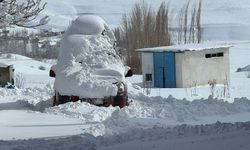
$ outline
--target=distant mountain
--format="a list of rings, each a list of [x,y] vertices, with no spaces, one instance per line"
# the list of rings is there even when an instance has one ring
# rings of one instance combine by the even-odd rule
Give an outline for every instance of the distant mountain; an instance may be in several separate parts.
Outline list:
[[[202,25],[204,32],[204,36],[206,40],[245,40],[250,38],[250,0],[242,0],[238,1],[234,0],[202,0]],[[96,14],[102,17],[109,23],[111,27],[115,27],[119,26],[120,21],[123,14],[129,13],[132,7],[136,2],[140,2],[142,0],[91,0],[93,1],[85,0],[42,0],[47,2],[46,8],[42,13],[49,15],[51,20],[48,25],[42,28],[54,28],[60,30],[64,30],[68,25],[72,19],[81,14]],[[165,1],[170,3],[170,6],[173,10],[173,15],[176,12],[188,2],[188,0],[172,0],[170,1]],[[158,7],[163,0],[145,0],[154,8]],[[190,0],[190,6],[193,6],[194,4],[198,4],[198,0]]]

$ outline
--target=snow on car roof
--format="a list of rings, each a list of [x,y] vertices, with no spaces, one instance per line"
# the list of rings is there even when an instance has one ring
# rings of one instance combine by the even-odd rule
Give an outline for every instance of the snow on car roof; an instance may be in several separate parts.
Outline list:
[[[90,35],[94,35],[101,34],[105,28],[106,23],[105,22],[101,17],[93,15],[81,15],[83,16],[79,16],[76,20],[75,19],[72,23],[70,27],[67,31],[69,35],[70,34],[79,34]]]
[[[172,52],[176,52],[193,51],[198,51],[211,49],[226,48],[232,47],[232,45],[225,43],[221,43],[207,42],[209,43],[192,44],[184,44],[168,46],[153,47],[149,48],[145,48],[137,49],[138,52],[162,52],[167,51]]]

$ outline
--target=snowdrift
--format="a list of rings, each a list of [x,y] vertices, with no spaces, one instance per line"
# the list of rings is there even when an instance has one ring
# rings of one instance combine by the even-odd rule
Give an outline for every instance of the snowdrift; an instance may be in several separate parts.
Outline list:
[[[250,134],[250,122],[231,124],[233,123],[225,123],[217,122],[217,123],[206,125],[199,125],[195,126],[183,125],[177,126],[173,128],[165,128],[155,127],[147,129],[142,129],[132,130],[122,134],[118,135],[93,137],[92,135],[86,134],[66,137],[62,137],[58,139],[53,138],[41,139],[20,140],[6,141],[0,141],[0,149],[8,150],[13,149],[25,150],[26,149],[34,149],[38,150],[49,149],[52,147],[57,149],[66,150],[70,149],[79,150],[85,149],[89,150],[96,149],[107,149],[111,150],[120,149],[122,150],[131,149],[135,150],[140,148],[148,150],[151,149],[186,149],[198,149],[211,150],[209,149],[219,150],[230,147],[232,149],[246,150],[250,146],[249,142]]]

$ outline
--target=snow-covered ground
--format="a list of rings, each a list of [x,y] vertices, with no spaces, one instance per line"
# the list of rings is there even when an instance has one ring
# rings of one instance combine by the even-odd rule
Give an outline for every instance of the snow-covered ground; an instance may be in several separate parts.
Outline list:
[[[141,75],[135,75],[128,79],[129,91],[129,98],[132,102],[129,106],[122,109],[115,107],[98,107],[84,102],[68,103],[54,107],[52,107],[53,87],[53,83],[54,79],[48,76],[49,69],[52,64],[38,61],[18,55],[10,54],[2,54],[0,61],[14,65],[15,72],[21,74],[25,82],[23,88],[9,89],[0,88],[0,149],[6,150],[13,149],[82,149],[83,146],[86,149],[173,149],[212,149],[238,149],[246,150],[250,148],[249,142],[250,138],[250,80],[244,72],[236,72],[237,68],[246,66],[250,64],[250,41],[236,41],[231,43],[235,46],[230,49],[231,80],[228,93],[225,97],[221,94],[224,85],[217,85],[213,99],[210,95],[211,93],[209,86],[181,89],[151,89],[150,95],[146,95],[146,89],[141,88]]]
[[[68,103],[54,107],[52,105],[54,79],[48,76],[50,67],[56,62],[52,61],[38,61],[18,55],[10,54],[1,54],[0,62],[14,65],[16,75],[23,81],[20,88],[10,89],[0,88],[0,150],[53,149],[69,150],[88,149],[156,149],[195,149],[220,150],[225,149],[250,150],[250,84],[249,71],[236,72],[237,68],[242,68],[250,64],[250,23],[249,13],[250,7],[250,1],[246,0],[237,1],[233,0],[203,0],[203,7],[202,22],[205,40],[235,40],[230,42],[233,46],[230,50],[230,65],[231,73],[229,86],[219,85],[214,89],[214,97],[210,96],[212,92],[209,86],[172,89],[149,89],[150,95],[146,94],[147,89],[142,88],[141,74],[127,79],[129,90],[129,98],[131,102],[129,106],[121,109],[117,107],[97,107],[84,102]],[[50,15],[51,21],[45,28],[54,28],[65,29],[71,20],[84,13],[101,15],[112,27],[117,27],[123,13],[128,13],[136,0],[122,0],[101,0],[92,1],[80,0],[46,0],[48,3],[46,9],[43,13]],[[186,4],[187,0],[170,1],[171,6],[177,9]],[[159,6],[161,0],[147,0],[154,7]]]

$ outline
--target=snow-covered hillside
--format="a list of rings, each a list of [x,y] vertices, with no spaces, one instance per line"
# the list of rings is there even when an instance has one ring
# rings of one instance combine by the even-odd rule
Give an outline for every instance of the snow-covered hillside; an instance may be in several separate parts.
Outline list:
[[[54,82],[54,79],[50,78],[47,78],[49,70],[50,70],[51,64],[33,60],[33,59],[27,57],[14,54],[1,54],[0,57],[0,62],[3,63],[11,65],[12,63],[15,69],[15,74],[19,76],[25,81],[24,87],[29,87],[41,85],[42,87],[47,84],[50,83],[50,84]]]
[[[234,1],[236,0],[202,0],[202,24],[204,35],[204,40],[244,40],[249,39],[250,35],[250,18],[248,14],[250,14],[250,1],[246,0]],[[61,30],[66,28],[70,22],[74,19],[80,14],[95,14],[100,16],[106,20],[111,27],[115,27],[119,26],[120,21],[124,13],[129,13],[132,8],[133,4],[141,1],[139,0],[97,0],[93,1],[83,0],[43,0],[48,3],[46,9],[42,13],[49,15],[51,19],[48,25],[45,26],[45,28],[56,28]],[[188,0],[169,0],[170,5],[173,10],[173,15],[188,2]],[[155,8],[159,6],[162,0],[147,0],[147,2]],[[197,4],[198,0],[191,0],[190,6]]]

